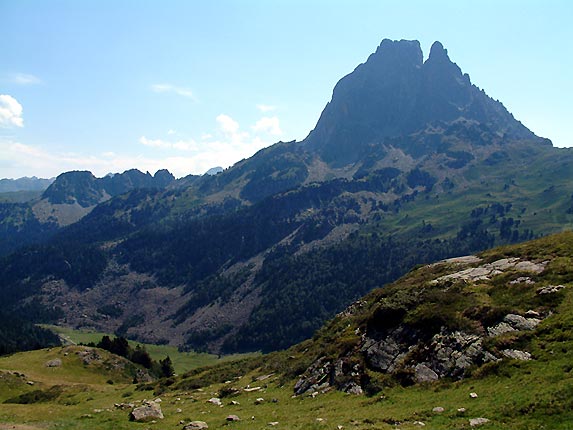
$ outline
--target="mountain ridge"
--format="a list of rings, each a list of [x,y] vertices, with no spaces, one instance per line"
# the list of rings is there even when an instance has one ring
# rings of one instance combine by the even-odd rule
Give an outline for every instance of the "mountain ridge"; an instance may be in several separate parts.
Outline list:
[[[0,179],[0,193],[12,192],[25,191],[42,191],[46,189],[56,178],[38,178],[33,176],[31,177],[24,177],[13,179],[4,178]]]
[[[132,169],[119,174],[111,175],[101,178],[97,178],[89,171],[74,171],[62,173],[47,185],[39,196],[35,195],[22,201],[0,203],[0,254],[6,254],[26,244],[44,241],[51,237],[64,227],[75,223],[91,212],[98,204],[135,189],[164,189],[176,180],[167,170],[158,170],[154,176],[143,173],[136,169]]]

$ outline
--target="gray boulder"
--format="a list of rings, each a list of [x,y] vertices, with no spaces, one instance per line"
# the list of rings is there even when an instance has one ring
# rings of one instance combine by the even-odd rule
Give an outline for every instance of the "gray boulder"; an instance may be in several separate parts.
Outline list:
[[[558,292],[566,286],[562,285],[558,285],[554,286],[550,285],[539,289],[537,292],[538,295],[543,295],[556,293]]]
[[[473,418],[469,420],[469,423],[471,427],[480,426],[489,422],[490,420],[486,418],[480,417],[478,418]]]
[[[62,365],[62,360],[58,358],[56,358],[45,363],[45,366],[48,367],[61,367]]]
[[[134,408],[130,414],[130,420],[138,422],[147,422],[155,420],[164,418],[160,405],[152,401],[149,401],[140,407]]]
[[[531,360],[531,354],[527,352],[518,350],[510,349],[506,349],[502,351],[501,350],[502,355],[508,358],[524,361],[528,361]]]
[[[183,427],[183,430],[201,430],[208,429],[208,426],[206,422],[202,421],[193,421]]]
[[[509,332],[516,331],[516,329],[506,322],[501,322],[495,326],[487,328],[487,332],[489,336],[493,337],[502,335]]]
[[[218,398],[211,398],[206,402],[213,404],[217,406],[222,406],[222,401]]]
[[[513,314],[509,314],[504,317],[504,321],[510,325],[517,330],[533,330],[542,320],[535,318],[526,318],[519,315]]]
[[[434,381],[439,379],[439,375],[430,368],[424,364],[420,363],[415,366],[415,379],[417,383],[430,382]]]

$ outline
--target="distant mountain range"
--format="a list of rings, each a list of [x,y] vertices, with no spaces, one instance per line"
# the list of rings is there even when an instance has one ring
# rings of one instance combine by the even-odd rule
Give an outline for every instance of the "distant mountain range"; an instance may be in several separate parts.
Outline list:
[[[554,148],[549,140],[537,136],[475,85],[448,56],[443,46],[436,41],[425,63],[418,41],[384,41],[367,61],[339,81],[317,124],[304,141],[280,142],[214,175],[191,176],[174,181],[167,171],[153,177],[135,171],[97,180],[88,172],[63,173],[44,193],[40,202],[21,206],[20,216],[7,206],[2,216],[4,257],[0,264],[0,298],[10,312],[33,320],[95,328],[143,340],[225,352],[282,349],[312,335],[317,328],[362,295],[401,276],[412,266],[573,228],[573,150]],[[50,228],[35,236],[29,234],[34,219],[50,220]],[[55,216],[60,207],[78,209],[75,216]],[[13,245],[17,237],[26,238],[27,248]]]
[[[25,191],[43,191],[53,182],[55,178],[45,179],[34,177],[24,177],[16,179],[0,179],[0,193],[12,192]]]
[[[132,169],[121,174],[109,175],[103,178],[96,178],[92,173],[85,171],[74,171],[61,174],[54,180],[48,180],[32,178],[22,178],[14,181],[3,179],[3,184],[20,187],[20,191],[44,191],[40,194],[33,194],[22,201],[0,203],[0,255],[8,253],[24,245],[45,240],[50,237],[61,228],[76,222],[88,213],[98,204],[111,198],[135,189],[153,189],[164,188],[176,179],[166,170],[159,170],[154,176]]]

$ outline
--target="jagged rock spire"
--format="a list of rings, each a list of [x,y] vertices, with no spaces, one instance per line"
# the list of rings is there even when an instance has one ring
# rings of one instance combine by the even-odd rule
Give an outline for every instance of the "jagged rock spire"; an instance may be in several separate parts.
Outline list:
[[[419,42],[406,40],[394,41],[385,38],[375,52],[369,56],[368,60],[338,82],[333,91],[332,99],[325,108],[315,128],[304,141],[306,147],[319,153],[326,161],[341,165],[353,162],[361,157],[365,146],[381,144],[387,139],[407,135],[421,129],[434,122],[450,122],[463,118],[480,122],[497,132],[512,139],[536,139],[535,135],[520,123],[498,102],[490,98],[482,91],[471,83],[469,75],[463,74],[459,66],[451,61],[445,48],[439,41],[432,45],[428,60],[423,63],[423,54]]]

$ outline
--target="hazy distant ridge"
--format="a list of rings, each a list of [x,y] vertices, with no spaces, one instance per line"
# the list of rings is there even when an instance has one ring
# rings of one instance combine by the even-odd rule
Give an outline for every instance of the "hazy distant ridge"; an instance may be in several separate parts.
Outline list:
[[[16,179],[0,179],[0,193],[7,192],[30,191],[42,191],[46,189],[54,182],[55,178],[46,179],[34,177],[24,177]]]

